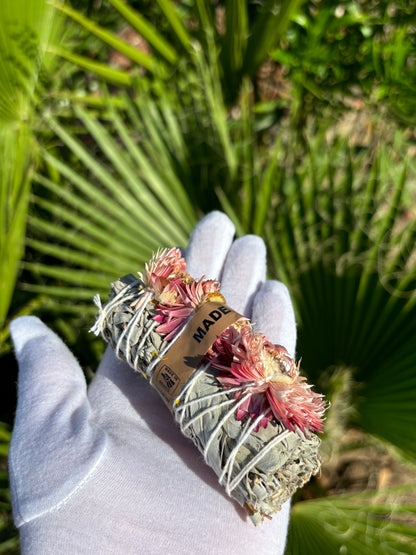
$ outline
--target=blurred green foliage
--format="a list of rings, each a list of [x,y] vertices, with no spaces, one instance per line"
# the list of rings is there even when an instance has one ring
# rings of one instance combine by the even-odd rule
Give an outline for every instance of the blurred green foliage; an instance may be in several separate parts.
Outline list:
[[[412,1],[326,1],[313,0],[304,5],[303,12],[299,13],[287,33],[282,47],[272,53],[272,58],[284,67],[284,78],[290,81],[297,108],[296,118],[303,122],[308,114],[316,115],[325,107],[331,107],[331,117],[336,118],[345,110],[345,97],[355,99],[359,102],[364,100],[381,109],[387,108],[395,120],[403,126],[415,124],[416,101],[416,3]]]

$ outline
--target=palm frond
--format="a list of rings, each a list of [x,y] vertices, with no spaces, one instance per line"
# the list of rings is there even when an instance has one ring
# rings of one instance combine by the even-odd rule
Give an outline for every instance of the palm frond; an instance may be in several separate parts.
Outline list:
[[[59,23],[53,6],[44,0],[34,0],[28,3],[23,0],[3,0],[0,15],[0,51],[1,55],[0,72],[0,120],[3,125],[7,123],[25,122],[29,120],[34,98],[36,85],[45,63],[45,56],[49,45],[58,31]]]
[[[31,2],[4,0],[0,14],[0,141],[0,223],[0,289],[2,293],[0,297],[0,329],[3,327],[10,305],[21,258],[23,252],[30,184],[30,172],[33,159],[34,141],[31,127],[36,99],[36,91],[42,70],[44,70],[46,52],[49,44],[57,30],[57,21],[53,7],[44,0],[35,0]]]
[[[286,555],[305,553],[312,555],[324,553],[331,555],[342,553],[366,554],[371,553],[378,555],[403,553],[411,555],[416,547],[416,531],[414,515],[416,511],[416,505],[403,502],[403,493],[414,490],[415,486],[367,493],[336,496],[296,503],[292,510]]]
[[[174,64],[178,61],[178,55],[170,42],[169,42],[142,16],[125,3],[119,0],[110,0],[111,3],[134,29],[144,37],[153,48],[158,51],[160,55],[164,57],[169,63]],[[171,13],[169,9],[168,13]]]
[[[75,65],[89,72],[93,73],[106,82],[122,86],[130,86],[133,82],[133,76],[126,72],[110,67],[108,64],[95,61],[85,56],[75,54],[75,53],[70,50],[58,45],[51,45],[48,50],[50,53],[62,58]]]
[[[351,369],[355,384],[353,400],[356,411],[355,422],[365,430],[395,445],[408,457],[416,458],[416,444],[412,430],[416,424],[416,354],[413,347],[416,330],[415,307],[415,221],[408,221],[403,193],[413,178],[408,172],[405,162],[381,163],[389,155],[383,151],[373,161],[366,155],[353,156],[342,145],[324,146],[321,142],[312,145],[308,163],[296,163],[273,192],[275,206],[266,225],[265,230],[277,277],[286,280],[294,295],[299,319],[299,350],[304,368],[316,383],[323,382],[331,367],[343,365]]]
[[[154,74],[160,76],[166,76],[166,65],[163,61],[159,60],[152,56],[135,48],[127,42],[120,38],[113,32],[102,27],[78,11],[65,4],[57,4],[57,8],[73,20],[79,24],[87,31],[95,36],[110,47],[114,49],[130,60]],[[142,32],[144,27],[148,28],[149,34],[152,30],[149,24],[142,19]],[[130,15],[132,12],[131,8],[125,8]],[[159,38],[158,33],[155,37]]]
[[[19,540],[17,531],[13,523],[12,517],[10,493],[8,476],[6,470],[8,448],[10,441],[10,430],[7,424],[0,422],[0,462],[1,466],[0,471],[0,553],[14,555],[18,555],[19,551]]]
[[[170,0],[157,0],[159,13],[167,28],[163,34],[147,19],[127,3],[117,0],[109,0],[115,11],[120,15],[120,19],[132,27],[139,35],[145,39],[152,53],[141,51],[126,42],[112,30],[108,30],[80,12],[63,3],[58,3],[57,8],[85,30],[141,68],[147,70],[149,76],[158,77],[165,81],[173,77],[178,78],[178,68],[191,61],[196,50],[201,51],[209,62],[209,67],[216,70],[220,79],[221,94],[227,105],[231,105],[238,97],[244,79],[255,80],[257,70],[267,58],[271,50],[277,47],[290,23],[296,15],[303,0],[286,0],[282,3],[275,0],[268,0],[259,6],[245,2],[225,2],[223,15],[220,6],[215,6],[206,0],[199,0],[187,7],[186,16],[180,17],[178,7]],[[137,75],[136,69],[116,70],[80,54],[57,47],[55,53],[96,74],[107,81],[130,86],[133,75]],[[223,24],[215,24],[222,17]]]
[[[272,48],[277,46],[279,41],[286,30],[291,19],[298,10],[304,0],[286,0],[282,2],[278,2],[275,0],[266,0],[261,6],[252,26],[250,33],[246,38],[245,53],[243,65],[245,73],[250,76],[254,75],[257,69],[270,52]]]
[[[25,286],[26,290],[49,295],[63,303],[71,298],[81,304],[98,292],[105,293],[109,283],[120,275],[141,269],[144,263],[160,245],[185,245],[195,220],[195,215],[187,194],[177,175],[176,160],[172,153],[180,140],[179,123],[166,105],[162,112],[150,103],[143,119],[140,106],[126,97],[124,105],[119,109],[109,103],[107,112],[102,114],[89,110],[78,102],[74,107],[74,115],[85,130],[84,137],[77,137],[65,124],[50,116],[47,120],[50,128],[61,141],[62,147],[76,163],[66,162],[57,149],[53,151],[44,150],[42,154],[45,166],[56,174],[53,180],[37,172],[34,177],[35,186],[29,223],[31,235],[27,243],[33,260],[26,260],[24,268],[33,277]],[[131,115],[137,124],[134,129],[127,123]],[[165,126],[165,133],[161,134],[162,122]],[[72,295],[73,288],[77,288],[76,294]]]

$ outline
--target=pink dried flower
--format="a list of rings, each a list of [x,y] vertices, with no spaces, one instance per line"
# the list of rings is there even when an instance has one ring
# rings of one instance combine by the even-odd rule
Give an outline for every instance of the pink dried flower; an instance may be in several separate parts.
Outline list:
[[[301,431],[308,430],[322,432],[322,418],[327,407],[321,395],[311,391],[311,386],[305,383],[307,379],[299,375],[299,368],[283,346],[272,344],[264,335],[254,332],[250,324],[246,323],[239,326],[231,326],[220,335],[206,356],[214,367],[222,371],[218,379],[226,387],[246,386],[235,394],[235,398],[240,399],[248,393],[251,395],[237,408],[237,419],[240,420],[248,415],[254,420],[264,412],[265,414],[256,429],[261,426],[266,427],[273,416],[292,432],[298,427]]]
[[[214,280],[206,280],[202,279],[197,281],[187,278],[180,278],[170,281],[159,296],[159,303],[156,310],[157,314],[153,319],[161,324],[154,330],[158,333],[166,335],[165,340],[170,341],[183,326],[194,311],[202,304],[209,300],[217,300],[225,302],[222,296],[218,292],[220,285],[218,281]]]
[[[186,263],[179,248],[172,248],[168,249],[159,250],[145,266],[145,272],[140,276],[145,286],[151,289],[157,295],[161,294],[162,292],[172,279],[179,277],[177,276],[190,277],[186,272]]]

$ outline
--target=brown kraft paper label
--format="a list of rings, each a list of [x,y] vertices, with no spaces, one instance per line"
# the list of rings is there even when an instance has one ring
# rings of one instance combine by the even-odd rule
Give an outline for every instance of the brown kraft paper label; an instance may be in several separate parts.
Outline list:
[[[213,302],[205,302],[197,311],[186,327],[182,334],[169,350],[165,356],[157,365],[151,381],[152,385],[156,388],[171,411],[173,411],[173,402],[178,396],[191,375],[197,368],[204,356],[220,334],[233,323],[243,317],[223,303]]]

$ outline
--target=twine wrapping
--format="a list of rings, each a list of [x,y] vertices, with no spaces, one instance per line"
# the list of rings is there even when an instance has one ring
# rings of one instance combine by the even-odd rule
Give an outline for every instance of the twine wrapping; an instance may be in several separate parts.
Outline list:
[[[244,507],[255,525],[279,510],[284,502],[290,498],[294,492],[318,472],[321,460],[318,454],[319,438],[308,429],[294,426],[290,429],[274,417],[270,407],[265,407],[255,416],[244,418],[238,417],[239,408],[246,406],[256,384],[251,382],[225,387],[221,380],[223,373],[206,358],[199,364],[170,404],[174,417],[184,435],[190,438],[203,455],[205,461],[214,471],[228,494]],[[151,382],[156,368],[165,357],[170,349],[186,330],[190,320],[196,314],[194,310],[170,339],[158,332],[160,321],[156,321],[158,313],[158,300],[143,275],[139,280],[130,273],[112,284],[108,303],[103,307],[98,296],[94,299],[100,310],[92,330],[97,336],[100,332],[105,341],[110,344],[118,357],[127,363]]]

